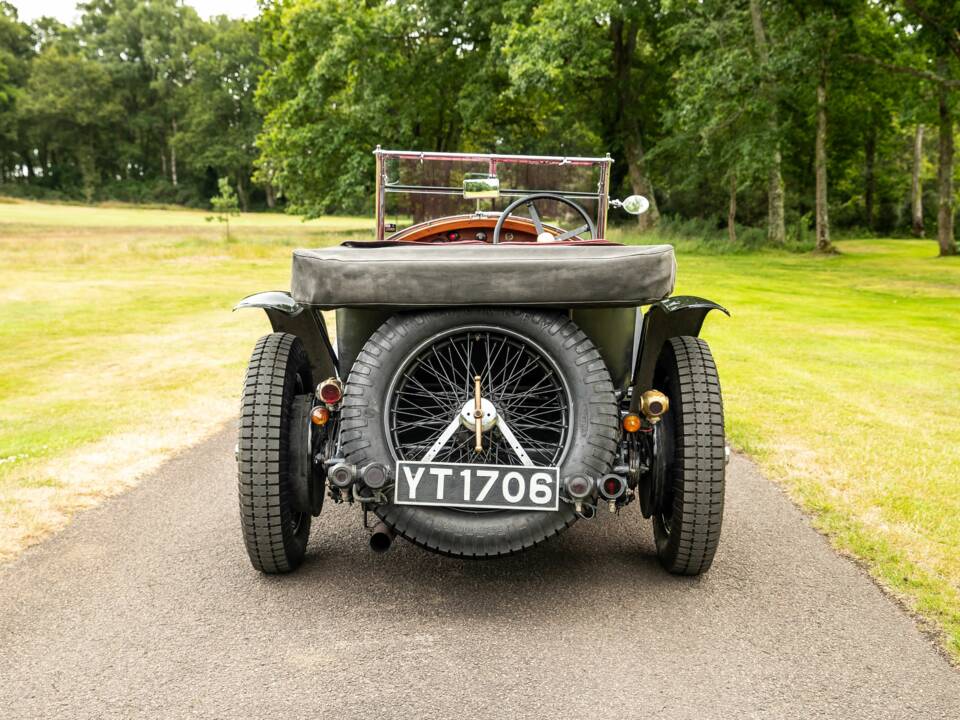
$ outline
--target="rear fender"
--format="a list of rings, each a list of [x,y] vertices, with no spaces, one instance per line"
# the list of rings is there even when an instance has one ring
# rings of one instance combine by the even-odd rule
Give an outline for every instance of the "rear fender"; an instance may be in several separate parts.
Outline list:
[[[268,291],[245,297],[233,309],[259,308],[265,310],[274,332],[286,332],[297,336],[301,339],[310,361],[312,375],[315,382],[319,382],[326,378],[339,375],[339,364],[336,351],[331,341],[322,313],[315,308],[297,303],[288,292],[280,291]]]
[[[631,410],[635,412],[638,408],[640,395],[653,387],[653,379],[657,361],[664,345],[671,338],[681,336],[698,336],[706,316],[711,310],[718,310],[729,316],[730,312],[716,302],[693,296],[676,296],[653,304],[644,315],[640,339],[640,345],[634,372],[633,392]]]

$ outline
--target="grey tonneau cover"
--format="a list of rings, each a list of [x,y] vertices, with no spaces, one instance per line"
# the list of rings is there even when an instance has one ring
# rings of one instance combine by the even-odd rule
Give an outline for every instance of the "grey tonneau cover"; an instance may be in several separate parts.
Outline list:
[[[360,244],[293,252],[292,295],[297,302],[323,308],[354,307],[402,308],[488,305],[554,307],[616,307],[645,305],[668,297],[674,288],[676,265],[671,245],[625,246],[610,243],[566,242],[562,243],[456,244]]]

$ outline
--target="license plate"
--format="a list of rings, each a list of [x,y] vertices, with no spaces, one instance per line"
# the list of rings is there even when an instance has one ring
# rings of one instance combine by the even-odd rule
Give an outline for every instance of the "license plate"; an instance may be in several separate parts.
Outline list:
[[[426,505],[467,508],[557,511],[559,507],[559,468],[404,461],[398,461],[397,466],[394,503],[409,505]]]

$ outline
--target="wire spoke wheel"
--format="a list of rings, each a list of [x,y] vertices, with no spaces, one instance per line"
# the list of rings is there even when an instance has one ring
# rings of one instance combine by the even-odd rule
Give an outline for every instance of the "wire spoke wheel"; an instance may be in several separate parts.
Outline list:
[[[430,340],[415,351],[399,371],[391,396],[387,417],[389,437],[397,460],[420,460],[474,396],[474,378],[479,375],[482,396],[493,403],[499,416],[507,422],[535,466],[559,465],[569,432],[569,399],[558,369],[537,346],[515,334],[488,327],[457,328]],[[496,426],[483,434],[483,452],[476,452],[474,429],[463,424],[433,459],[437,462],[519,465],[522,461]]]
[[[614,461],[619,418],[610,378],[599,352],[575,323],[563,313],[480,307],[401,313],[389,318],[369,339],[350,372],[344,390],[342,430],[344,458],[359,468],[374,461],[393,467],[398,460],[495,465],[522,465],[521,452],[537,467],[559,467],[561,478],[574,474],[596,477],[608,471]],[[494,557],[521,551],[557,535],[578,520],[572,504],[561,502],[557,511],[509,510],[396,503],[392,492],[371,510],[399,535],[432,551],[459,557]],[[477,375],[483,409],[481,453],[476,451],[475,403]]]

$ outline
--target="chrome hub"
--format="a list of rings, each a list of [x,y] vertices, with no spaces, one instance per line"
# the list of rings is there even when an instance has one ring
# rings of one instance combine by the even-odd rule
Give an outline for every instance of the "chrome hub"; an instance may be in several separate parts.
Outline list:
[[[484,431],[488,431],[496,424],[498,417],[496,409],[492,402],[485,398],[481,398],[480,405],[481,417],[480,415],[481,429]],[[459,416],[460,421],[465,427],[471,430],[475,429],[476,418],[475,409],[475,401],[472,399],[463,406]]]

